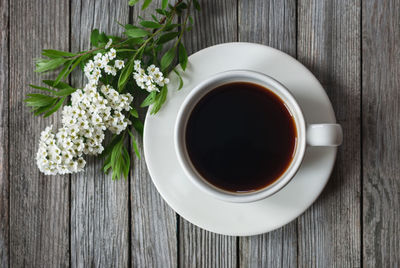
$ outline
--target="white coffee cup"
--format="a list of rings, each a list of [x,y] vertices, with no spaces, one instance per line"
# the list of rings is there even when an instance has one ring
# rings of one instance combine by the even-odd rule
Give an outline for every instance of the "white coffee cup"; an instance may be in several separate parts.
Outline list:
[[[231,70],[214,75],[202,82],[194,88],[186,98],[179,109],[175,126],[175,148],[179,162],[187,176],[199,189],[219,199],[230,202],[241,202],[239,203],[251,202],[263,199],[279,191],[294,177],[302,162],[305,152],[306,146],[339,146],[342,141],[342,127],[338,124],[315,124],[307,125],[300,107],[295,99],[286,87],[274,79],[264,74],[252,71],[244,70]],[[240,193],[232,192],[221,189],[213,185],[201,176],[192,163],[187,152],[185,135],[187,122],[193,109],[202,97],[214,89],[224,84],[234,82],[249,82],[257,84],[267,88],[278,96],[285,104],[294,119],[297,132],[297,143],[291,163],[284,173],[273,183],[263,188],[256,191]]]

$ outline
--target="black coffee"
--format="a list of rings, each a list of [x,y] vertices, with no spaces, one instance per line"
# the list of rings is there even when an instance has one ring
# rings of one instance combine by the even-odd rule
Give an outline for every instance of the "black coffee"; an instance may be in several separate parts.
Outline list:
[[[269,90],[256,84],[245,82],[236,82],[220,86],[203,97],[195,106],[189,118],[186,130],[186,145],[189,156],[196,170],[210,183],[221,189],[233,192],[243,192],[259,190],[273,183],[288,167],[292,159],[296,144],[296,127],[292,116],[281,99]]]

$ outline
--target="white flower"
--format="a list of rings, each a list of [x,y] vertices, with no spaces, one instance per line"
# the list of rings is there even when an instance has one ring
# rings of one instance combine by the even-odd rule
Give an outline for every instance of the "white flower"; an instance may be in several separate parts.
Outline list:
[[[109,52],[108,51],[107,55],[110,60],[113,60],[116,56],[116,50],[113,48],[111,48]]]
[[[139,87],[148,91],[149,92],[155,91],[159,91],[159,87],[163,87],[165,84],[169,83],[169,79],[165,78],[164,77],[162,72],[154,64],[150,65],[147,69],[147,75],[145,70],[141,68],[141,62],[137,60],[133,63],[135,63],[134,67],[135,71],[133,74],[135,81],[138,86]]]
[[[116,69],[114,67],[107,65],[104,70],[107,74],[110,74],[114,76],[116,75]]]
[[[108,65],[106,64],[108,64],[110,60],[107,55],[104,55],[99,62],[100,62],[101,66],[102,69],[106,68]]]
[[[155,91],[159,91],[157,87],[153,84],[150,84],[149,87],[148,85],[146,90],[149,92]]]
[[[160,73],[159,68],[157,67],[153,64],[151,65],[147,68],[148,75],[149,74],[151,76],[152,76],[156,73]]]
[[[93,57],[94,62],[99,61],[101,59],[102,55],[101,53],[97,53],[94,57],[94,59]]]
[[[114,66],[116,69],[122,69],[125,65],[124,66],[124,61],[122,60],[116,60]]]
[[[87,64],[85,65],[84,70],[85,73],[91,73],[93,70],[95,66],[93,60],[89,60]]]
[[[140,72],[139,71],[141,68],[141,64],[140,60],[135,60],[134,63],[134,69],[136,72]]]
[[[109,39],[105,47],[105,49],[107,49],[111,46],[112,42],[112,39]]]

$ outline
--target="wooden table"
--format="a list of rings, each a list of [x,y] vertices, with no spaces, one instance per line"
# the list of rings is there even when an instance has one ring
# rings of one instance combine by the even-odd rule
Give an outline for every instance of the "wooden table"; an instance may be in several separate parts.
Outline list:
[[[236,41],[257,42],[277,48],[295,57],[309,68],[324,86],[334,106],[337,118],[344,130],[344,142],[339,150],[336,166],[328,185],[314,205],[293,222],[271,233],[250,237],[231,237],[218,235],[199,229],[176,214],[162,199],[151,182],[144,160],[136,160],[128,180],[113,181],[100,171],[101,161],[89,160],[85,172],[77,175],[50,177],[40,174],[34,161],[40,133],[47,125],[60,123],[59,114],[46,119],[35,117],[21,101],[31,91],[27,84],[39,83],[42,78],[34,72],[33,58],[39,57],[42,47],[76,51],[89,48],[90,29],[97,28],[115,34],[123,32],[116,22],[134,22],[141,11],[137,8],[128,8],[127,0],[38,0],[34,1],[12,0],[0,0],[0,267],[127,267],[400,267],[400,13],[400,0],[202,0],[202,11],[194,16],[196,25],[185,41],[190,53],[215,44]],[[82,75],[75,74],[71,82],[76,85],[83,85]],[[159,5],[160,1],[155,1],[152,8]]]

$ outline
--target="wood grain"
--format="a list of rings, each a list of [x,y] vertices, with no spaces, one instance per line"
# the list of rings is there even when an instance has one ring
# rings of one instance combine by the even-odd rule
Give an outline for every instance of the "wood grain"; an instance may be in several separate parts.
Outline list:
[[[362,75],[363,79],[362,106],[362,116],[363,172],[364,176],[363,183],[363,263],[366,267],[400,267],[400,170],[399,166],[400,160],[400,35],[400,2],[395,0],[380,1],[376,0],[363,0],[362,5]]]
[[[110,176],[104,175],[102,169],[102,161],[97,158],[87,158],[87,165],[84,172],[71,177],[71,266],[76,267],[127,267],[129,263],[129,188],[128,181],[123,179],[113,181]],[[128,6],[126,0],[114,0],[88,1],[72,0],[71,5],[71,46],[73,51],[88,50],[90,46],[90,33],[92,29],[97,28],[110,34],[121,34],[122,29],[116,22],[126,23],[128,19]],[[72,81],[75,86],[83,86],[86,81],[78,71],[73,77]]]
[[[342,125],[344,133],[344,142],[339,148],[335,168],[327,186],[316,203],[298,219],[298,266],[303,267],[360,267],[361,244],[360,236],[361,230],[360,216],[361,158],[360,139],[360,1],[332,0],[300,0],[298,4],[298,59],[308,67],[319,80],[327,92],[333,105],[338,122]]]
[[[65,176],[45,176],[38,171],[35,159],[40,133],[47,125],[55,124],[60,121],[58,116],[53,116],[45,119],[34,116],[23,102],[26,94],[34,91],[27,84],[40,84],[40,80],[50,76],[41,77],[35,73],[33,59],[39,57],[42,48],[52,48],[64,50],[69,50],[69,3],[62,1],[44,0],[39,4],[32,1],[10,1],[10,47],[9,64],[10,68],[9,121],[9,146],[10,216],[10,267],[64,267],[69,265],[69,179]]]
[[[72,176],[44,176],[37,170],[35,158],[40,132],[48,125],[61,125],[59,114],[45,119],[34,116],[22,102],[27,93],[35,92],[27,84],[39,84],[42,79],[55,76],[51,73],[41,77],[34,72],[33,58],[39,57],[42,47],[76,51],[89,48],[90,29],[97,27],[115,35],[122,31],[115,21],[126,23],[129,17],[128,0],[101,0],[41,1],[0,0],[0,267],[127,267],[330,267],[400,267],[400,174],[399,170],[400,154],[400,2],[396,0],[268,0],[201,0],[202,11],[194,16],[195,28],[184,38],[189,54],[218,43],[237,41],[257,42],[275,47],[295,56],[310,69],[322,83],[332,101],[338,121],[344,128],[344,144],[339,148],[337,163],[329,183],[317,202],[298,219],[276,231],[258,236],[239,238],[217,235],[203,230],[176,216],[160,197],[152,183],[143,159],[135,159],[129,180],[113,181],[100,170],[101,161],[90,157],[85,173]],[[140,14],[147,16],[162,0],[157,0],[143,13],[139,7],[131,10],[131,22]],[[78,71],[70,81],[75,85],[83,85],[84,79]]]
[[[164,201],[157,191],[151,180],[144,158],[143,145],[143,141],[138,133],[134,132],[139,144],[141,159],[135,157],[133,151],[131,155],[134,159],[134,166],[130,176],[131,190],[131,222],[132,226],[131,241],[132,267],[176,267],[178,262],[177,235],[177,222],[175,213]],[[142,11],[139,4],[133,7],[131,21],[137,25],[139,15],[147,19],[151,20],[150,14],[154,13],[155,8],[160,8],[161,4],[161,0],[154,0],[146,10]],[[141,102],[143,96],[135,96],[137,107]],[[143,121],[145,115],[145,109],[140,110],[140,116]]]
[[[258,43],[274,47],[287,53],[296,58],[296,0],[271,0],[271,1],[255,0],[251,1],[241,0],[239,1],[238,18],[239,22],[238,31],[239,41]]]
[[[236,237],[224,236],[205,231],[180,218],[179,227],[179,245],[180,267],[237,267],[237,241]],[[194,25],[193,30],[186,35],[184,42],[189,55],[203,48],[221,43],[237,41],[237,1],[231,0],[208,0],[206,1],[201,1],[201,12],[194,12]]]
[[[0,89],[1,87],[0,94],[0,267],[9,267],[9,182],[9,168],[8,166],[9,162],[8,153],[9,155],[8,146],[8,120],[9,80],[8,82],[9,74],[9,64],[8,60],[9,52],[8,44],[9,40],[9,6],[7,0],[0,0]]]
[[[132,228],[131,241],[132,267],[176,267],[178,258],[177,247],[177,243],[176,216],[172,209],[167,205],[158,193],[151,181],[150,175],[148,173],[146,165],[143,158],[139,159],[135,159],[133,172],[131,178],[131,192],[132,216],[131,220]],[[142,141],[140,141],[139,151],[143,157],[143,150]]]
[[[264,0],[251,1],[241,0],[239,7],[239,41],[261,43],[281,50],[295,57],[296,55],[296,2],[293,0],[262,1]],[[241,267],[294,267],[297,263],[297,220],[296,220],[279,229],[263,235],[240,238],[240,261]]]
[[[295,221],[279,229],[266,234],[248,237],[240,237],[240,267],[297,267],[297,222]]]
[[[237,267],[237,242],[235,237],[219,235],[196,227],[186,221],[183,222],[180,228],[180,267]]]

